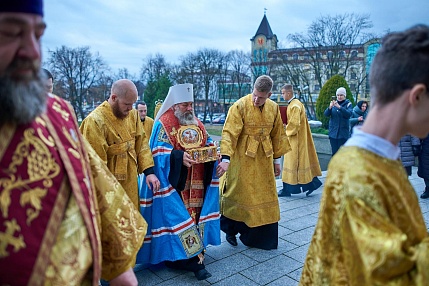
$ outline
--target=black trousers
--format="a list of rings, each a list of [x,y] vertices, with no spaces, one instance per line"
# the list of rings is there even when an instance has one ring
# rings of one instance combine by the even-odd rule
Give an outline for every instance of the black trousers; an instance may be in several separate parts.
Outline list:
[[[269,224],[257,227],[250,228],[243,222],[236,221],[228,218],[222,215],[220,219],[221,230],[228,235],[236,236],[240,232],[240,239],[243,244],[247,246],[266,250],[277,249],[278,245],[278,223]]]
[[[340,138],[338,139],[329,137],[331,147],[332,151],[332,157],[338,151],[341,146],[345,144],[345,142],[349,139],[347,138]]]
[[[188,259],[172,261],[165,261],[164,263],[166,266],[170,268],[182,270],[195,272],[202,269],[206,269],[204,263],[200,264],[198,264],[199,259],[197,255]]]

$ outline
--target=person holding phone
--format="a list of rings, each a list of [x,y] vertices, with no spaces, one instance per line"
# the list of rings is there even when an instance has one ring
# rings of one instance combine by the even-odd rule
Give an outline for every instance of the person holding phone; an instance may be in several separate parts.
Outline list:
[[[332,151],[332,157],[338,151],[341,146],[345,144],[345,143],[349,137],[349,118],[351,117],[353,110],[352,104],[346,97],[346,89],[343,87],[339,87],[336,92],[336,96],[332,96],[332,100],[327,108],[324,112],[325,117],[330,117],[329,124],[329,135],[330,143]]]
[[[343,86],[337,89],[336,96],[332,96],[332,99],[324,113],[326,117],[330,117],[329,122],[329,141],[331,145],[332,153],[333,157],[340,147],[346,142],[349,137],[349,119],[353,112],[353,108],[352,104],[350,100],[346,99],[346,90]]]

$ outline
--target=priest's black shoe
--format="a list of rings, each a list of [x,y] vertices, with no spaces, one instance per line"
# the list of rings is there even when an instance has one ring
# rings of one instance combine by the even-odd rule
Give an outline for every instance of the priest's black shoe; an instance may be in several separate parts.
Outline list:
[[[420,197],[420,198],[425,199],[429,198],[429,188],[425,188],[424,194],[423,192]]]
[[[227,242],[233,246],[237,246],[238,245],[237,241],[236,236],[232,235],[226,235],[226,238]]]
[[[198,281],[199,280],[204,280],[210,278],[212,275],[205,269],[200,269],[202,270],[195,271],[194,274]]]
[[[306,195],[307,197],[313,193],[315,191],[313,190],[308,190],[306,193]]]
[[[291,193],[283,190],[282,190],[278,193],[278,197],[291,197]]]

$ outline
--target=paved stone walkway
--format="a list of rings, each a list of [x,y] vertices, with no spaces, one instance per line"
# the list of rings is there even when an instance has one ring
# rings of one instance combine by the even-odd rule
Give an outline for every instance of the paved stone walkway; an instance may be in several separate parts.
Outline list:
[[[152,266],[136,272],[140,285],[215,285],[219,286],[242,285],[297,286],[300,277],[307,250],[313,234],[318,215],[319,207],[323,185],[309,197],[303,195],[294,195],[290,198],[280,197],[281,219],[279,223],[279,246],[277,250],[266,251],[245,247],[238,238],[239,245],[235,248],[226,242],[224,233],[222,233],[222,244],[218,246],[211,246],[207,249],[205,262],[207,270],[212,273],[212,277],[203,281],[197,281],[192,273],[174,270],[167,268],[162,264]],[[413,167],[413,175],[409,178],[419,196],[424,190],[424,181],[416,175],[417,169]],[[429,200],[419,200],[427,226],[429,222]],[[326,171],[320,179],[324,182]],[[278,181],[278,188],[282,183]]]

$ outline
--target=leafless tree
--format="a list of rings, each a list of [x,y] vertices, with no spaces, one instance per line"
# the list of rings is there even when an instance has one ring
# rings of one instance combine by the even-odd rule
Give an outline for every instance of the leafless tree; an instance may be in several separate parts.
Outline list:
[[[225,55],[221,51],[214,49],[209,49],[205,48],[197,51],[196,58],[204,96],[205,106],[208,107],[209,113],[212,114],[213,112],[213,100],[209,100],[214,98],[210,96],[213,91],[213,86],[215,85],[215,81],[214,81],[219,74],[219,68]],[[206,117],[206,109],[203,116]]]
[[[323,82],[336,74],[340,74],[345,78],[351,65],[358,60],[355,53],[352,52],[356,45],[363,43],[375,35],[365,32],[373,26],[369,15],[361,14],[348,13],[332,16],[322,16],[314,21],[309,27],[306,34],[302,33],[291,34],[288,37],[294,44],[304,50],[314,71],[315,77],[321,87]],[[323,57],[324,53],[327,57]]]
[[[146,57],[142,66],[141,71],[140,80],[146,83],[149,81],[153,81],[157,80],[166,75],[169,75],[171,71],[171,65],[166,61],[165,57],[161,54],[157,54],[154,56],[150,55]]]
[[[91,53],[90,48],[86,47],[71,48],[64,46],[55,50],[48,50],[49,56],[47,63],[51,71],[54,75],[55,81],[60,82],[61,89],[55,92],[60,96],[71,102],[75,110],[79,116],[83,119],[85,114],[83,108],[85,102],[93,102],[94,98],[90,92],[93,87],[99,84],[104,77],[105,73],[109,72],[109,68],[98,53]]]
[[[229,53],[231,73],[231,80],[232,86],[231,95],[235,94],[234,89],[237,89],[237,99],[242,97],[250,92],[249,87],[249,82],[251,86],[250,70],[251,72],[251,61],[250,54],[238,50],[234,50]]]

